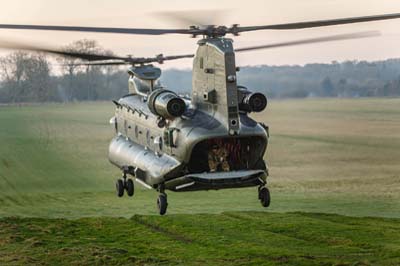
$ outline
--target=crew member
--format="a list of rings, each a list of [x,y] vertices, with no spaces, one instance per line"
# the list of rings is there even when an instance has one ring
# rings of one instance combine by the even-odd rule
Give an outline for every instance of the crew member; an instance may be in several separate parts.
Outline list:
[[[209,167],[211,172],[216,172],[217,170],[221,170],[226,172],[231,170],[230,169],[229,164],[227,159],[228,155],[228,152],[226,148],[217,144],[213,144],[210,150],[209,149],[208,159]]]

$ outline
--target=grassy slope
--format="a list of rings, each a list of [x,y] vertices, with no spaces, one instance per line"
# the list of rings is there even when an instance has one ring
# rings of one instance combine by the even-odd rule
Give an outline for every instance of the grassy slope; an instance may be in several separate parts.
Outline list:
[[[400,220],[387,218],[354,218],[344,216],[312,213],[335,213],[354,216],[400,217],[400,99],[377,99],[280,101],[272,102],[268,112],[257,118],[270,124],[271,140],[267,157],[271,171],[270,183],[273,199],[271,209],[261,209],[254,189],[246,189],[188,193],[169,193],[169,208],[167,217],[142,216],[155,213],[155,192],[138,187],[134,198],[116,198],[113,189],[114,181],[120,172],[107,162],[107,146],[113,130],[106,124],[114,109],[110,103],[55,105],[21,107],[0,107],[0,217],[20,216],[41,218],[0,218],[0,265],[45,264],[49,265],[114,264],[159,265],[179,264],[186,265],[277,265],[384,265],[400,265]],[[126,218],[93,218],[93,216],[117,216]],[[47,218],[77,218],[77,220],[53,219]],[[282,213],[289,211],[302,211],[295,213]]]
[[[148,265],[400,265],[400,219],[376,218],[354,218],[325,214],[237,212],[219,214],[171,215],[163,217],[134,215],[131,219],[119,218],[82,218],[78,220],[27,218],[8,218],[0,220],[0,264],[15,265],[39,264],[44,265],[109,265],[113,264]]]
[[[399,217],[400,213],[400,115],[400,99],[368,99],[346,100],[326,99],[320,100],[301,100],[273,101],[266,112],[256,118],[270,124],[271,139],[267,157],[270,167],[270,186],[272,190],[273,203],[270,210],[276,212],[297,211],[338,213],[347,215]],[[137,187],[137,193],[133,199],[114,197],[114,181],[121,173],[107,161],[108,143],[113,133],[111,128],[107,123],[113,112],[112,103],[83,104],[78,104],[19,107],[0,107],[0,217],[15,215],[22,216],[59,217],[76,218],[86,216],[120,216],[129,217],[134,214],[154,214],[156,193]],[[216,213],[224,211],[263,211],[256,198],[255,188],[248,189],[187,193],[169,193],[169,213]]]

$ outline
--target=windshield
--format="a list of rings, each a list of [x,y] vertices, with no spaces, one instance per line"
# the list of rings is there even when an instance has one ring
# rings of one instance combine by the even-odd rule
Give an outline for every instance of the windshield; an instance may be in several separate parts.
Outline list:
[[[134,78],[135,87],[136,87],[138,93],[145,94],[149,94],[147,93],[151,92],[151,86],[152,80],[142,80],[135,77]]]
[[[136,77],[134,77],[134,81],[136,89],[138,93],[147,95],[148,94],[153,91],[158,89],[163,88],[159,79],[155,80],[142,80]]]

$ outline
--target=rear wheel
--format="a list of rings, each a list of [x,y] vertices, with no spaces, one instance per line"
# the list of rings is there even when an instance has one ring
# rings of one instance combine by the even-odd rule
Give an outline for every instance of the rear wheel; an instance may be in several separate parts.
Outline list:
[[[157,200],[157,205],[159,212],[160,215],[164,215],[166,213],[168,204],[167,202],[167,198],[166,194],[160,194]]]
[[[270,193],[268,189],[269,188],[263,187],[259,190],[259,198],[262,206],[265,207],[269,207],[270,205],[271,198],[270,197]]]
[[[116,192],[118,197],[122,197],[124,193],[124,184],[123,180],[119,179],[118,179],[116,183]]]
[[[259,186],[258,189],[258,199],[261,200],[261,189],[265,187],[263,186]]]
[[[131,197],[134,195],[134,183],[132,179],[128,179],[126,183],[126,188],[127,194],[130,198]]]

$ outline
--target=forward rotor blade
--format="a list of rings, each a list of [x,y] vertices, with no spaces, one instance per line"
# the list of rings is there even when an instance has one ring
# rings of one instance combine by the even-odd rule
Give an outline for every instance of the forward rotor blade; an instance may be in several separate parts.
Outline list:
[[[163,61],[173,60],[187,58],[192,58],[196,55],[192,54],[188,54],[186,55],[181,55],[171,56],[167,56],[163,57]]]
[[[86,63],[72,64],[75,66],[110,66],[125,65],[130,64],[127,62],[89,62],[91,63]]]
[[[123,60],[126,64],[139,64],[156,63],[163,64],[164,62],[165,61],[181,59],[186,58],[190,58],[194,57],[194,54],[182,55],[168,56],[164,56],[161,54],[154,57],[149,57],[147,58],[143,57],[131,58],[127,58]]]
[[[32,45],[28,45],[17,42],[4,41],[0,39],[0,48],[3,48],[17,50],[23,50],[36,52],[40,52],[58,55],[59,56],[65,56],[85,60],[90,62],[93,61],[103,61],[114,60],[110,62],[93,62],[93,65],[103,65],[136,64],[140,64],[151,63],[156,62],[161,64],[165,61],[169,60],[173,60],[185,58],[191,58],[195,56],[192,54],[169,56],[164,56],[161,54],[155,57],[146,58],[142,57],[134,58],[136,57],[122,57],[110,55],[105,55],[93,53],[85,53],[65,50],[61,50],[50,48],[41,47]]]
[[[82,32],[105,33],[127,34],[148,35],[178,34],[192,34],[189,29],[152,29],[130,28],[120,28],[98,27],[91,27],[69,26],[59,26],[37,25],[26,25],[4,24],[0,24],[0,29],[5,29],[28,30],[33,30],[56,31],[63,31]]]
[[[194,57],[194,54],[182,55],[168,56],[164,56],[161,54],[155,57],[151,57],[147,58],[144,57],[140,58],[129,58],[126,60],[125,61],[126,63],[137,64],[156,63],[163,64],[164,62],[165,61],[181,59],[186,58],[190,58]]]
[[[235,52],[242,52],[255,50],[268,49],[276,48],[280,47],[284,47],[300,45],[318,43],[335,41],[355,39],[374,37],[379,36],[381,35],[379,31],[369,31],[371,32],[351,33],[349,34],[335,35],[323,37],[307,39],[298,40],[294,41],[277,43],[273,44],[263,45],[258,46],[246,47],[235,49]]]
[[[312,21],[304,22],[291,23],[271,25],[261,26],[239,27],[235,29],[237,33],[250,31],[261,30],[282,30],[303,29],[308,28],[329,26],[338,25],[357,23],[365,22],[378,21],[385,20],[396,19],[400,18],[400,13],[396,13],[394,14],[388,14],[373,16],[354,17],[350,18],[346,18],[327,20]]]
[[[84,53],[71,51],[67,51],[59,50],[51,48],[45,48],[37,46],[31,45],[27,45],[16,42],[13,42],[0,40],[0,48],[3,48],[17,50],[24,50],[28,51],[48,53],[61,56],[66,56],[80,59],[89,61],[112,60],[125,60],[128,58],[109,55],[105,55],[88,53]]]

